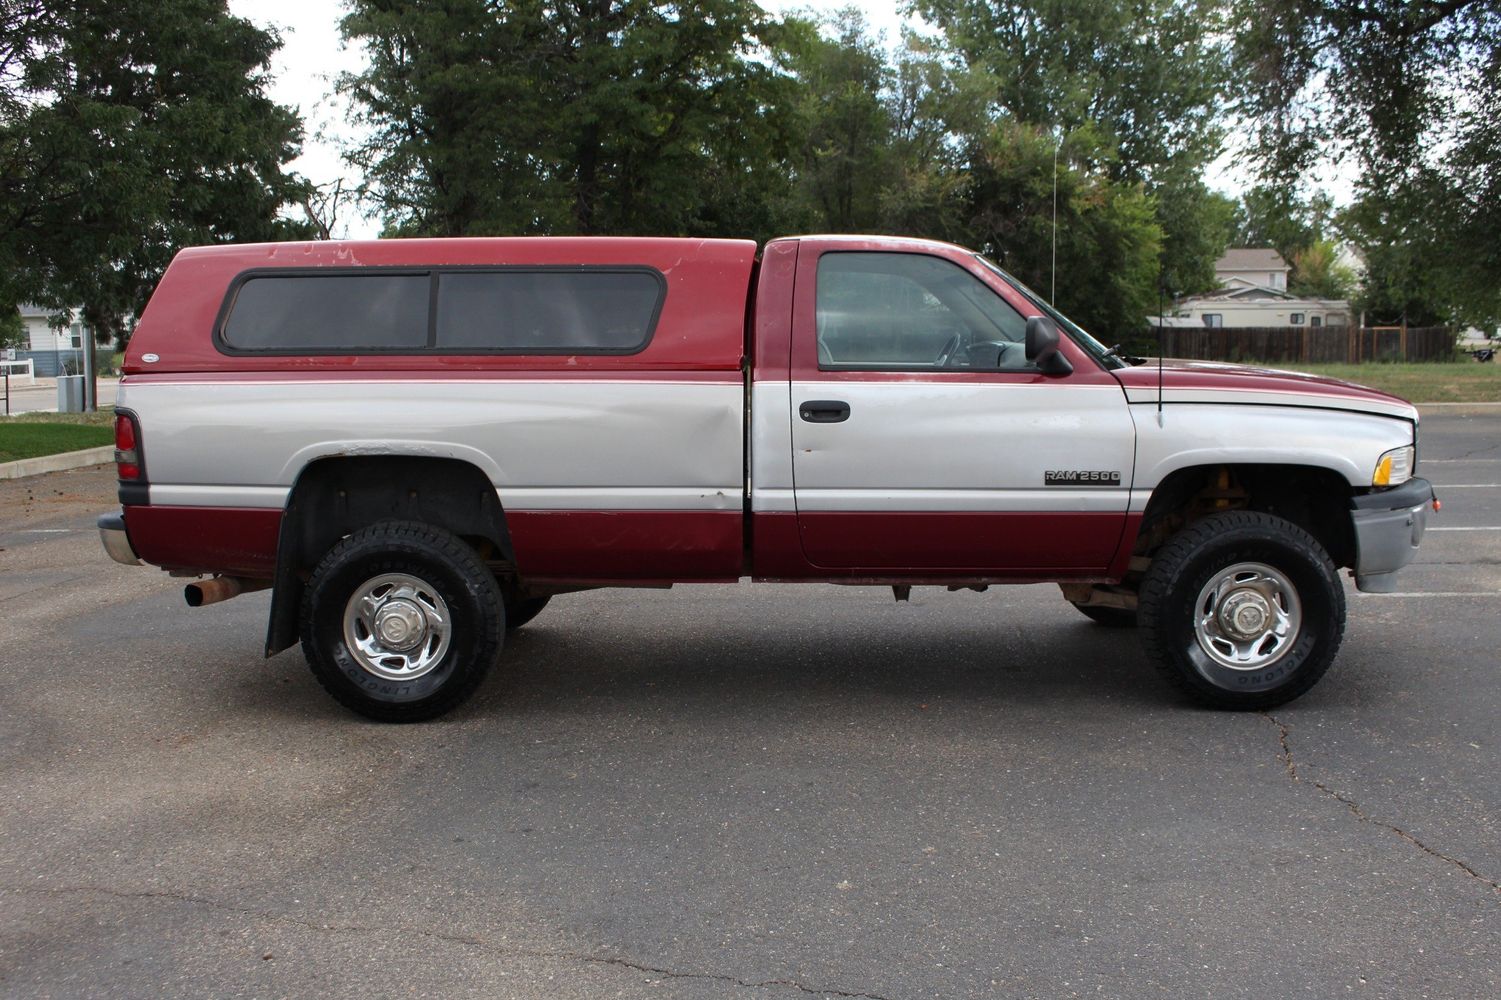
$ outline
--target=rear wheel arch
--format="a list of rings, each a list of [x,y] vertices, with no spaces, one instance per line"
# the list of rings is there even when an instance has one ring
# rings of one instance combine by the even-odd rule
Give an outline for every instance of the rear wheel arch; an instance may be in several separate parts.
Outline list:
[[[459,459],[402,455],[365,455],[323,458],[309,463],[300,473],[288,497],[279,538],[275,580],[267,636],[267,657],[297,643],[299,611],[306,579],[321,560],[342,538],[378,522],[399,521],[429,524],[455,534],[473,547],[498,576],[515,576],[514,552],[503,506],[491,481],[477,466]]]

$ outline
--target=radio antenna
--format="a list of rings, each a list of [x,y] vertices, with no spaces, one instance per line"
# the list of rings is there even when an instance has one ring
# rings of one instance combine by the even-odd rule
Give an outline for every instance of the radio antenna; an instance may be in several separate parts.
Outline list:
[[[1160,270],[1159,277],[1159,310],[1158,339],[1157,420],[1159,427],[1163,427],[1163,355],[1165,350],[1164,286],[1163,275]]]

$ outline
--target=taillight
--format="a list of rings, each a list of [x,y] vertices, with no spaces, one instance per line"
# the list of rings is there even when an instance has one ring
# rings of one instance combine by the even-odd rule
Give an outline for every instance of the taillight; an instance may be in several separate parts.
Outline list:
[[[137,480],[141,478],[141,466],[138,439],[138,430],[133,416],[125,413],[117,413],[115,419],[115,461],[117,465],[117,473],[120,480]]]

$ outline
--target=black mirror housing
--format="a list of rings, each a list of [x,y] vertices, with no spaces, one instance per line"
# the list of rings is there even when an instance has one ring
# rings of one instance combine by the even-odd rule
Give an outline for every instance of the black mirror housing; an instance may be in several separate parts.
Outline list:
[[[1065,355],[1059,351],[1060,335],[1055,324],[1046,316],[1032,316],[1027,321],[1025,331],[1025,356],[1028,361],[1034,363],[1044,375],[1065,375],[1073,372],[1073,367]]]

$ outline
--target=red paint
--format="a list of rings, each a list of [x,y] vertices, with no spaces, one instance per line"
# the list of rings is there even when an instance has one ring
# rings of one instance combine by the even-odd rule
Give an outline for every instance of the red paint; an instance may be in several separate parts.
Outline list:
[[[506,518],[521,576],[529,582],[729,582],[743,575],[743,518],[740,511],[568,511],[506,510]]]
[[[754,303],[752,358],[753,362],[752,377],[754,381],[778,381],[787,379],[792,335],[793,297],[800,240],[796,239],[781,239],[768,244],[762,256]]]
[[[131,545],[142,560],[166,569],[185,570],[269,579],[274,573],[282,511],[278,509],[214,507],[162,506],[125,506],[124,516]]]
[[[1118,579],[1123,578],[1129,570],[1129,566],[1140,531],[1143,515],[1138,511],[1126,515],[1117,550],[1109,568],[1109,576]]]
[[[1164,391],[1201,389],[1232,392],[1241,391],[1309,395],[1315,397],[1335,396],[1400,404],[1407,402],[1399,397],[1350,382],[1313,375],[1249,366],[1180,360],[1164,360],[1161,376]],[[1128,389],[1156,391],[1159,377],[1156,363],[1116,370],[1113,376]],[[1316,398],[1310,400],[1309,405],[1318,405]]]
[[[920,521],[953,518],[1008,518],[1029,520],[1028,531],[1048,533],[1059,545],[1050,550],[1044,545],[1014,546],[1004,560],[988,566],[971,565],[979,560],[962,552],[953,556],[954,565],[940,565],[930,558],[922,565],[901,566],[870,548],[864,548],[866,565],[843,567],[814,566],[805,556],[798,515],[792,512],[754,513],[751,538],[755,581],[796,582],[839,582],[869,584],[925,583],[929,585],[1050,582],[1057,580],[1117,582],[1123,573],[1102,562],[1064,567],[1065,553],[1075,553],[1071,560],[1086,564],[1090,556],[1078,538],[1090,536],[1112,556],[1119,545],[1121,516],[1106,514],[997,514],[993,515],[933,514],[858,514],[836,513],[814,515],[814,519],[825,518],[837,529],[841,523],[852,528],[862,518],[889,518],[880,537],[849,538],[852,545],[873,546],[892,539],[885,529],[921,531]],[[881,527],[868,519],[863,526],[868,531]],[[1056,565],[1025,565],[1029,561]]]
[[[206,382],[238,383],[242,384],[396,382],[407,384],[536,381],[559,382],[590,381],[716,384],[743,384],[743,378],[738,372],[718,371],[645,371],[551,370],[512,369],[503,371],[476,370],[462,371],[374,371],[342,372],[316,371],[260,371],[165,373],[153,372],[126,376],[121,380],[128,384],[202,384]]]
[[[177,254],[143,313],[126,352],[124,368],[127,375],[162,372],[445,372],[568,370],[597,372],[705,370],[739,371],[744,348],[747,305],[756,244],[745,240],[563,237],[555,238],[473,238],[294,243],[198,247]],[[410,355],[312,356],[232,356],[221,354],[212,343],[212,331],[232,277],[249,269],[378,266],[436,267],[486,265],[642,265],[655,268],[665,276],[669,288],[656,331],[645,350],[630,356]],[[161,358],[149,366],[142,359],[146,352]]]
[[[915,570],[924,573],[958,571],[1030,575],[1061,570],[1105,573],[1120,543],[1124,514],[1112,513],[987,512],[799,512],[798,520],[804,552],[815,566],[864,571]]]

